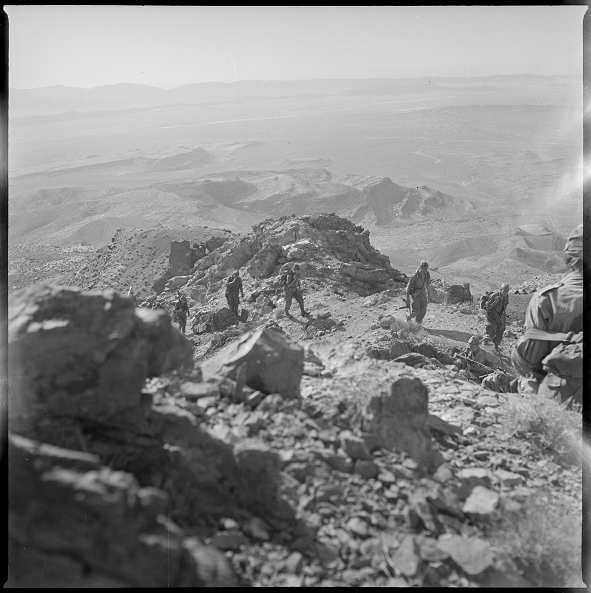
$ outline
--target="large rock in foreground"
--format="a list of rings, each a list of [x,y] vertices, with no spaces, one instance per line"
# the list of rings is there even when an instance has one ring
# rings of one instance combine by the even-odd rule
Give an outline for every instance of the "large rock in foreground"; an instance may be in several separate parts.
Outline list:
[[[140,488],[132,474],[112,470],[102,465],[97,456],[41,444],[15,435],[10,437],[10,506],[9,521],[10,571],[8,585],[16,587],[85,587],[162,587],[233,586],[238,582],[229,563],[221,552],[193,537],[184,537],[183,532],[166,518],[166,493],[156,488]]]
[[[432,447],[431,433],[429,428],[428,395],[427,387],[417,378],[401,377],[391,384],[390,392],[373,396],[366,406],[363,413],[363,430],[374,433],[378,436],[381,446],[388,449],[396,449],[408,453],[420,466],[428,471],[432,471],[444,461],[441,453]]]
[[[84,292],[78,289],[46,285],[12,293],[9,300],[9,413],[12,429],[16,431],[48,418],[66,417],[104,419],[139,408],[144,379],[170,371],[192,361],[191,344],[171,324],[167,313],[162,310],[136,309],[131,300],[112,291],[98,292]]]
[[[246,377],[245,384],[254,389],[267,393],[279,393],[286,399],[300,398],[300,385],[303,369],[304,349],[284,335],[271,329],[262,329],[255,332],[246,334],[238,341],[230,345],[202,365],[202,370],[205,378],[220,375],[235,379],[238,369],[242,364],[246,364]]]

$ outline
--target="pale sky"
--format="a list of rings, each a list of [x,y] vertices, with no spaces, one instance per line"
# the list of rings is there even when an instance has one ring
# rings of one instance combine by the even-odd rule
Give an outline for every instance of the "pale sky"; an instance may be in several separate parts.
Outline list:
[[[25,6],[4,6],[9,18],[9,87],[28,88],[56,85],[85,87],[126,82],[171,88],[184,84],[210,81],[332,79],[343,78],[469,76],[504,74],[573,74],[582,72],[582,24],[586,5],[549,6],[489,6],[265,7]]]

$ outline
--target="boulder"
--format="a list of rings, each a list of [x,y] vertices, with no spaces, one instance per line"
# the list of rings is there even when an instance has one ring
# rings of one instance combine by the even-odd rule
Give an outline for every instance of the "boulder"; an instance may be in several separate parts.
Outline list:
[[[407,453],[426,471],[433,471],[443,462],[443,458],[439,452],[432,447],[431,434],[429,426],[428,397],[427,387],[417,378],[400,377],[392,383],[388,392],[373,396],[364,409],[362,421],[364,431],[373,432],[379,437],[382,448],[389,449],[396,449]]]
[[[476,486],[466,500],[462,509],[464,513],[475,516],[480,517],[488,516],[496,510],[499,500],[499,494],[496,492],[482,486]]]
[[[432,364],[432,360],[426,356],[422,354],[411,352],[412,353],[405,354],[394,359],[395,362],[401,362],[409,366],[415,367],[418,366],[423,366],[427,364]]]
[[[390,360],[394,360],[399,357],[411,352],[411,349],[409,343],[405,341],[397,339],[392,339],[390,344],[390,348],[389,353]]]
[[[165,286],[165,290],[170,291],[168,292],[173,292],[177,290],[186,285],[188,281],[191,277],[190,275],[185,275],[183,276],[176,276],[169,279]]]
[[[272,274],[277,262],[277,258],[281,255],[282,247],[275,243],[268,243],[254,255],[248,265],[247,270],[253,278],[258,279],[267,278]]]
[[[227,239],[223,237],[214,236],[209,239],[205,244],[206,247],[209,253],[220,247],[225,243]]]
[[[344,451],[354,460],[372,460],[372,456],[363,438],[360,437],[353,434],[349,431],[343,431],[340,437],[341,445]]]
[[[262,515],[275,512],[279,503],[278,492],[280,483],[281,461],[279,456],[261,441],[255,438],[246,438],[234,447],[234,458],[242,479],[243,487],[239,489],[237,496],[242,505]]]
[[[38,422],[53,418],[78,418],[105,419],[139,407],[142,388],[147,377],[161,374],[192,362],[192,349],[190,343],[170,322],[165,310],[136,309],[130,300],[112,291],[86,292],[73,288],[42,285],[11,293],[9,301],[9,417],[14,431],[30,430]]]
[[[240,340],[228,346],[202,365],[204,377],[220,375],[235,379],[237,368],[244,363],[248,364],[245,384],[254,389],[266,393],[279,393],[285,399],[300,398],[300,383],[303,372],[304,349],[285,335],[270,329],[261,329],[251,333],[245,334]]]
[[[445,304],[457,304],[463,302],[473,302],[473,297],[470,290],[469,283],[463,284],[453,284],[445,287],[444,300]]]
[[[446,534],[440,536],[437,542],[437,546],[440,550],[449,555],[458,566],[467,574],[473,576],[480,575],[486,570],[493,566],[494,558],[489,544],[484,540],[474,537],[466,537]]]
[[[239,321],[226,306],[218,311],[214,312],[206,322],[206,327],[209,326],[209,331],[223,331],[234,325],[237,325]]]
[[[438,358],[438,353],[435,347],[428,342],[424,341],[413,346],[412,351],[416,352],[425,356],[430,359],[433,358]]]
[[[169,263],[169,273],[171,277],[178,276],[187,275],[193,266],[193,253],[188,240],[184,241],[172,241],[170,246]]]

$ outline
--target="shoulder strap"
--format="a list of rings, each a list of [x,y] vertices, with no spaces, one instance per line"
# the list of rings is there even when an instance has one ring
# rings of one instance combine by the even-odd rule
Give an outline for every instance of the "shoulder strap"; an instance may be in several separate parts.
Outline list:
[[[523,335],[523,338],[545,341],[555,341],[575,343],[583,342],[583,332],[570,332],[566,333],[560,332],[548,332],[533,328],[527,328]]]
[[[559,288],[565,284],[561,281],[560,281],[553,284],[547,286],[543,288],[538,291],[538,294],[543,294],[551,290]]]

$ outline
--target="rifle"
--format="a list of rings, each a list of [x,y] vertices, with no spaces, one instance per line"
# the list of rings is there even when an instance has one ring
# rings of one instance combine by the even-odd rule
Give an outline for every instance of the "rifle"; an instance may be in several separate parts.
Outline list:
[[[398,309],[409,309],[410,311],[410,303],[408,301],[404,300],[405,304],[404,306],[398,307]]]
[[[503,373],[502,369],[495,369],[488,367],[488,366],[468,358],[466,356],[456,353],[454,356],[463,360],[470,366],[474,366],[488,373],[492,373],[495,370],[501,370]]]

